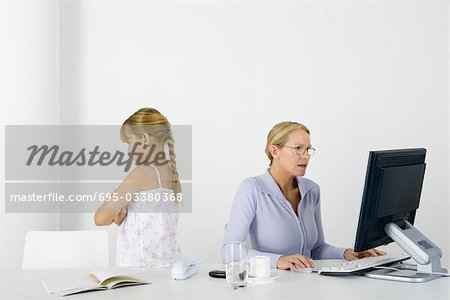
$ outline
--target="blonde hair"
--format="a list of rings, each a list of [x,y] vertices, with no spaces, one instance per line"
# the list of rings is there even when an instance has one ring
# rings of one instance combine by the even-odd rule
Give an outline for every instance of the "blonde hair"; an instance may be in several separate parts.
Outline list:
[[[267,142],[265,152],[270,161],[270,165],[272,165],[273,158],[269,150],[269,145],[274,145],[280,148],[284,146],[288,140],[289,134],[296,130],[301,130],[305,131],[309,136],[310,132],[309,129],[304,125],[297,122],[293,122],[287,121],[285,122],[281,122],[273,126],[273,127],[268,134],[267,138]]]
[[[126,142],[129,135],[130,134],[140,138],[146,133],[155,138],[156,142],[163,144],[167,143],[169,151],[170,161],[169,161],[174,180],[174,192],[177,193],[181,192],[181,185],[179,179],[179,175],[177,170],[176,157],[174,149],[174,141],[171,129],[170,124],[166,117],[157,110],[153,108],[141,108],[127,119],[124,122],[120,130],[121,141]]]

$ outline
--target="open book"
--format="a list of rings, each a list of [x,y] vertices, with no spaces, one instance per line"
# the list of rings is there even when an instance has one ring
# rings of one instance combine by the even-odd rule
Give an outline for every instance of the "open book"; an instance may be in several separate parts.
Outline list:
[[[53,294],[59,296],[64,296],[81,293],[93,291],[111,289],[128,286],[151,284],[139,275],[138,271],[134,270],[117,268],[110,268],[108,269],[101,269],[93,271],[83,276],[74,277],[74,276],[42,281],[42,283],[49,294]]]

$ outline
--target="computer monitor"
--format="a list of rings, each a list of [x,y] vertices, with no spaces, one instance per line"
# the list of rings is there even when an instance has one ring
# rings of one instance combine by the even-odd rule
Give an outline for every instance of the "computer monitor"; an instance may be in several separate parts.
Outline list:
[[[358,252],[387,244],[393,241],[387,234],[384,228],[386,224],[393,222],[397,223],[403,229],[405,225],[405,220],[414,225],[415,214],[419,204],[426,165],[425,161],[426,149],[420,148],[418,149],[392,150],[378,151],[370,151],[364,189],[354,250]]]
[[[394,241],[417,262],[414,269],[409,265],[397,265],[396,268],[404,268],[409,270],[409,274],[405,275],[400,274],[387,274],[393,270],[381,269],[366,273],[366,277],[411,282],[423,282],[440,277],[437,273],[446,273],[447,271],[441,267],[441,257],[443,252],[424,235],[413,226],[416,213],[419,205],[426,165],[425,161],[426,149],[422,148],[414,149],[408,149],[373,151],[369,152],[369,157],[354,249],[357,252],[388,244]],[[416,271],[411,274],[411,268]]]

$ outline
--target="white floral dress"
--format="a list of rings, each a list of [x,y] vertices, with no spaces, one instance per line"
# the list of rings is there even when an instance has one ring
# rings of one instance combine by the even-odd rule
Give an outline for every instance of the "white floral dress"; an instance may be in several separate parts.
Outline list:
[[[179,218],[176,201],[161,201],[167,198],[168,194],[173,193],[172,189],[162,187],[159,171],[155,166],[151,165],[156,171],[158,178],[159,187],[141,193],[140,198],[129,202],[127,216],[119,228],[117,240],[116,255],[116,265],[119,267],[171,267],[180,257],[181,251],[178,236],[177,227]],[[149,201],[150,197],[154,201]]]

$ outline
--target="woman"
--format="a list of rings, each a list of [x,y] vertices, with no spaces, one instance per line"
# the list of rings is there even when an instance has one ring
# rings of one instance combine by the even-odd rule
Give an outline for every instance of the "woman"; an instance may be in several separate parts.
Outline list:
[[[230,242],[244,241],[249,232],[253,248],[249,255],[266,255],[270,257],[272,268],[287,269],[297,272],[297,268],[314,267],[313,259],[333,259],[344,258],[348,260],[352,260],[368,256],[383,255],[387,253],[374,249],[358,253],[351,249],[339,248],[325,243],[321,219],[320,202],[320,190],[318,185],[312,181],[304,177],[310,158],[316,150],[311,146],[309,129],[302,124],[294,122],[282,122],[274,126],[269,133],[267,138],[266,153],[270,161],[270,166],[265,174],[244,180],[237,192],[225,234],[223,245]]]
[[[144,108],[139,110],[127,119],[123,124],[120,131],[121,141],[128,143],[128,151],[137,162],[137,166],[129,173],[112,195],[112,201],[104,202],[95,215],[95,225],[109,225],[115,223],[120,226],[117,239],[116,258],[116,265],[122,267],[168,267],[178,260],[181,252],[177,234],[178,216],[176,199],[181,190],[176,163],[174,148],[174,142],[169,122],[160,112],[152,108]]]

